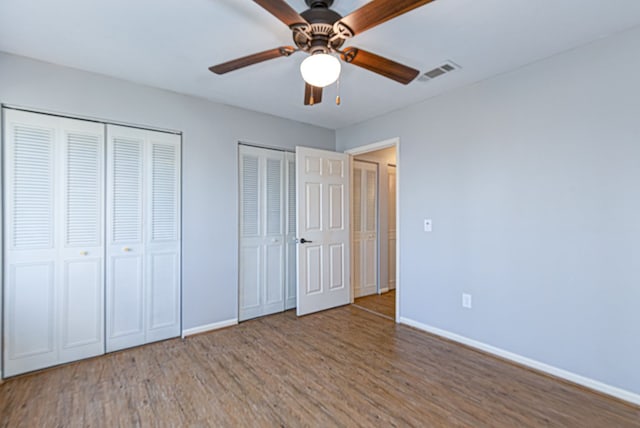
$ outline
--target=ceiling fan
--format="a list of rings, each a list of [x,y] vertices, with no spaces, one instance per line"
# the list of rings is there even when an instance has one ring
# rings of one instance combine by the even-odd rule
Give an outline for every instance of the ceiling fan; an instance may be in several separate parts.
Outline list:
[[[302,62],[301,71],[305,84],[304,105],[313,105],[321,102],[323,87],[335,82],[339,76],[341,65],[334,53],[343,61],[363,68],[406,85],[417,77],[420,71],[356,47],[341,48],[346,40],[371,28],[435,0],[373,0],[344,17],[329,8],[335,0],[304,0],[310,8],[299,14],[283,0],[253,0],[258,4],[288,26],[292,31],[295,46],[283,46],[233,60],[210,67],[209,70],[219,75],[261,62],[281,57],[287,57],[298,51],[303,51],[311,55]]]

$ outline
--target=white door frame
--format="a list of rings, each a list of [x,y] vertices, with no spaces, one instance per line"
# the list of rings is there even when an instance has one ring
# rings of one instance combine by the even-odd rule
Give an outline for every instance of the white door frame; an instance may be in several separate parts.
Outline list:
[[[345,153],[351,155],[351,161],[353,161],[353,157],[362,154],[391,147],[396,147],[396,301],[395,320],[398,324],[400,317],[400,266],[400,194],[401,190],[400,185],[400,137],[396,137],[389,139],[380,141],[346,150]],[[378,242],[380,239],[380,234],[378,234]],[[352,294],[352,304],[353,302],[353,292]]]

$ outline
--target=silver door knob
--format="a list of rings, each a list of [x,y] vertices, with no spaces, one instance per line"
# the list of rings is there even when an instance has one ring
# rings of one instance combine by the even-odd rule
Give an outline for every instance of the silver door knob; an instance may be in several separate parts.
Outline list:
[[[80,251],[80,255],[82,256],[86,256],[90,253],[87,251]]]
[[[129,247],[124,247],[123,250],[125,252],[129,252],[133,250]]]

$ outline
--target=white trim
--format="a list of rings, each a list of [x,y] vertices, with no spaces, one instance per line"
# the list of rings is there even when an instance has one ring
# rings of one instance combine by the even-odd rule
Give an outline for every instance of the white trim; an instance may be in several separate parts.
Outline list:
[[[380,289],[380,293],[378,294],[383,294],[388,292],[389,290],[389,288],[387,287],[382,288]]]
[[[373,151],[384,149],[390,147],[397,146],[399,143],[399,137],[395,137],[390,139],[357,147],[351,149],[345,150],[345,153],[353,156]]]
[[[412,320],[402,316],[398,322],[445,338],[483,351],[554,376],[564,379],[577,384],[640,406],[640,395],[602,382],[537,361],[475,340]]]
[[[198,334],[220,329],[236,325],[239,323],[237,318],[227,320],[218,322],[200,326],[183,330],[181,338]]]

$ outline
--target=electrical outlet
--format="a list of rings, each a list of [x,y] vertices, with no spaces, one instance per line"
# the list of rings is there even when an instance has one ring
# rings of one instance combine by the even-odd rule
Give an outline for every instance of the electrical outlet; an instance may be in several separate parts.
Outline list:
[[[470,294],[464,293],[462,295],[462,306],[465,308],[471,309],[472,307],[472,297]]]
[[[432,220],[430,219],[424,219],[424,232],[431,232],[432,230]]]

